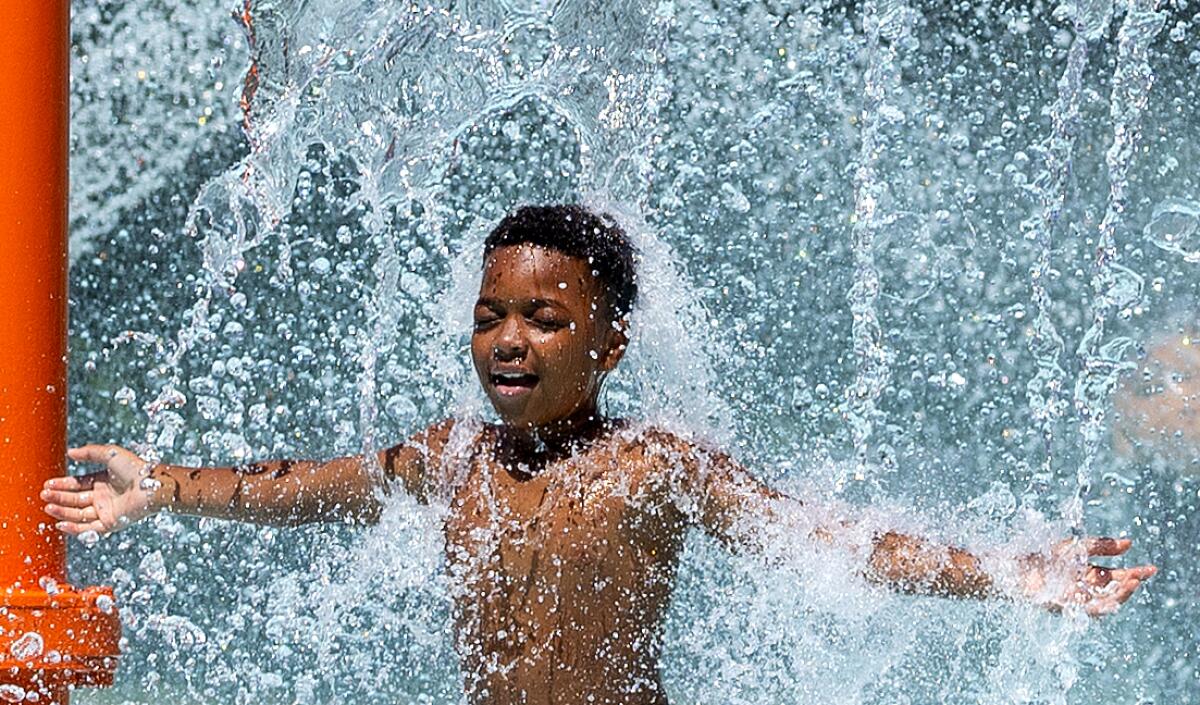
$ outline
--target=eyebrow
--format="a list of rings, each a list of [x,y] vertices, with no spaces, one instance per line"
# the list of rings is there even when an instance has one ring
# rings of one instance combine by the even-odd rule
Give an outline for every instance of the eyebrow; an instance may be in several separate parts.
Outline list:
[[[544,307],[554,307],[566,310],[567,308],[564,304],[554,299],[540,298],[534,298],[529,300],[530,303],[539,308]],[[496,307],[504,306],[505,300],[493,297],[479,297],[476,302],[475,306]]]

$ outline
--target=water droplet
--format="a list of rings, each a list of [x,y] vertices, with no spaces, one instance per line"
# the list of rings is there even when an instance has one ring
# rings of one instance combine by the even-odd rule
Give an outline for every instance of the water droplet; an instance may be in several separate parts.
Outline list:
[[[401,422],[407,422],[416,417],[418,410],[416,406],[407,395],[396,395],[389,398],[385,405],[385,410],[388,415]]]
[[[332,267],[330,261],[324,257],[319,257],[310,262],[309,267],[311,272],[317,275],[324,275],[329,273]]]
[[[1138,484],[1137,480],[1114,470],[1106,471],[1102,476],[1102,480],[1124,487],[1134,487]]]
[[[987,492],[967,502],[967,508],[995,520],[1003,519],[1010,516],[1016,511],[1017,499],[1007,484],[1001,481],[993,481]]]
[[[9,649],[13,658],[19,661],[29,661],[36,658],[42,654],[44,647],[44,639],[38,632],[27,632],[20,637],[12,642]]]
[[[733,184],[726,182],[721,185],[720,190],[724,199],[725,205],[731,209],[738,212],[747,212],[751,209],[751,204],[748,198],[738,189]]]
[[[878,114],[881,119],[888,123],[902,123],[906,119],[906,115],[901,109],[894,105],[888,104],[884,104],[878,107]]]
[[[119,404],[127,406],[133,404],[136,399],[136,394],[133,389],[127,386],[123,386],[114,393],[114,400],[118,402]]]
[[[1144,229],[1145,236],[1155,245],[1165,251],[1180,255],[1189,263],[1200,263],[1200,203],[1180,198],[1168,198],[1154,208],[1150,221]]]
[[[215,395],[218,391],[218,387],[216,382],[211,376],[200,376],[189,380],[188,385],[189,389],[194,392],[201,395]],[[224,363],[221,366],[221,372],[224,372]]]
[[[207,643],[207,637],[204,631],[198,626],[185,617],[178,615],[154,615],[146,621],[147,628],[154,629],[160,632],[172,648],[177,649],[201,645]]]
[[[154,583],[162,583],[166,581],[168,577],[166,566],[161,552],[156,550],[143,558],[139,565],[139,573],[144,580]]]
[[[165,387],[156,400],[148,405],[147,410],[154,415],[166,409],[177,408],[183,407],[186,403],[186,396],[181,392],[173,387]]]
[[[0,686],[0,700],[12,703],[18,703],[23,701],[26,696],[26,691],[19,686],[10,684],[4,684]]]
[[[401,288],[407,293],[417,298],[423,297],[431,288],[427,280],[419,275],[412,272],[405,272],[401,275],[400,282]]]
[[[802,380],[798,380],[794,384],[792,396],[792,403],[793,407],[799,410],[808,409],[815,401],[812,391],[809,390]]]
[[[77,539],[87,548],[93,548],[100,540],[100,535],[97,531],[91,530],[90,531],[86,531],[78,535]]]

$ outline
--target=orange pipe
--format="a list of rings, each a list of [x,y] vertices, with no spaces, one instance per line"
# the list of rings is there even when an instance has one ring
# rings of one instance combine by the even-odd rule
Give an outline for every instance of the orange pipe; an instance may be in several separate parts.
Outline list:
[[[66,703],[68,685],[110,683],[120,628],[110,591],[102,587],[73,591],[66,583],[66,548],[63,536],[54,530],[38,496],[43,481],[65,473],[67,313],[67,199],[69,0],[0,0],[0,474],[0,644],[0,698],[10,701],[21,692],[36,691],[40,702]]]
[[[10,512],[0,540],[0,584],[36,588],[43,577],[65,582],[65,544],[61,535],[48,526],[36,494],[44,480],[64,473],[66,412],[67,148],[68,112],[67,96],[68,0],[4,0],[0,5],[0,294],[0,463],[7,481],[0,485],[0,505]]]

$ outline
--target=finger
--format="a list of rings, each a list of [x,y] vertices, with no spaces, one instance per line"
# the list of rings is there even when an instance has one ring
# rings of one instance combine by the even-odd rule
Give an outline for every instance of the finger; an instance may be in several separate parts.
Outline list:
[[[56,523],[55,528],[64,533],[69,535],[76,536],[90,531],[94,531],[101,535],[106,535],[108,531],[102,522],[97,520],[86,523],[68,522],[65,521]]]
[[[93,500],[93,495],[91,491],[73,491],[43,490],[40,494],[40,498],[44,501],[53,504],[66,507],[86,507],[91,505]]]
[[[1087,555],[1092,556],[1115,556],[1120,555],[1127,551],[1133,543],[1130,539],[1117,539],[1109,537],[1094,537],[1086,540]]]
[[[44,488],[52,490],[75,491],[90,490],[94,484],[97,474],[90,474],[81,476],[64,476],[51,478],[44,483]]]
[[[54,504],[48,504],[44,507],[44,511],[57,519],[68,522],[83,523],[95,520],[97,516],[95,509],[91,507],[82,508],[66,507]]]
[[[68,449],[67,454],[69,458],[78,462],[84,462],[104,464],[109,460],[117,455],[117,447],[110,445],[86,445],[80,447]]]
[[[1119,604],[1122,604],[1129,599],[1140,585],[1140,581],[1136,579],[1130,579],[1121,584],[1121,587],[1114,599],[1116,599]]]
[[[1146,580],[1157,573],[1157,567],[1152,565],[1146,565],[1127,568],[1113,571],[1113,579],[1119,580],[1136,579],[1140,581]]]

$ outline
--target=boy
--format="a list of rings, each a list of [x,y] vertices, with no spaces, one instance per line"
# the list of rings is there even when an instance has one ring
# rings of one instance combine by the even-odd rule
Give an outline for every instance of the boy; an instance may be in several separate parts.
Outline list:
[[[89,445],[69,451],[71,459],[104,464],[105,471],[79,478],[56,478],[45,485],[46,510],[65,533],[110,532],[162,509],[237,520],[291,524],[319,520],[375,520],[381,511],[370,462],[419,500],[448,507],[444,526],[447,566],[455,591],[458,645],[471,703],[665,703],[658,667],[661,627],[686,530],[696,524],[732,547],[758,548],[762,530],[813,511],[759,483],[731,458],[655,428],[601,416],[596,403],[604,376],[617,365],[626,349],[626,319],[637,296],[633,249],[614,222],[577,206],[524,207],[505,218],[487,238],[471,348],[475,370],[502,423],[494,426],[449,418],[373,458],[349,457],[325,461],[271,461],[242,467],[196,469],[148,464],[122,447]],[[888,531],[860,546],[867,578],[908,592],[986,598],[1001,593],[977,557]],[[1155,568],[1106,569],[1071,560],[1073,543],[1065,542],[1047,555],[1011,561],[1018,594],[1054,607],[1077,604],[1093,615],[1114,611]],[[1087,555],[1119,555],[1129,548],[1129,540],[1091,539],[1084,543]],[[834,522],[805,530],[826,543],[850,533],[850,524]]]

